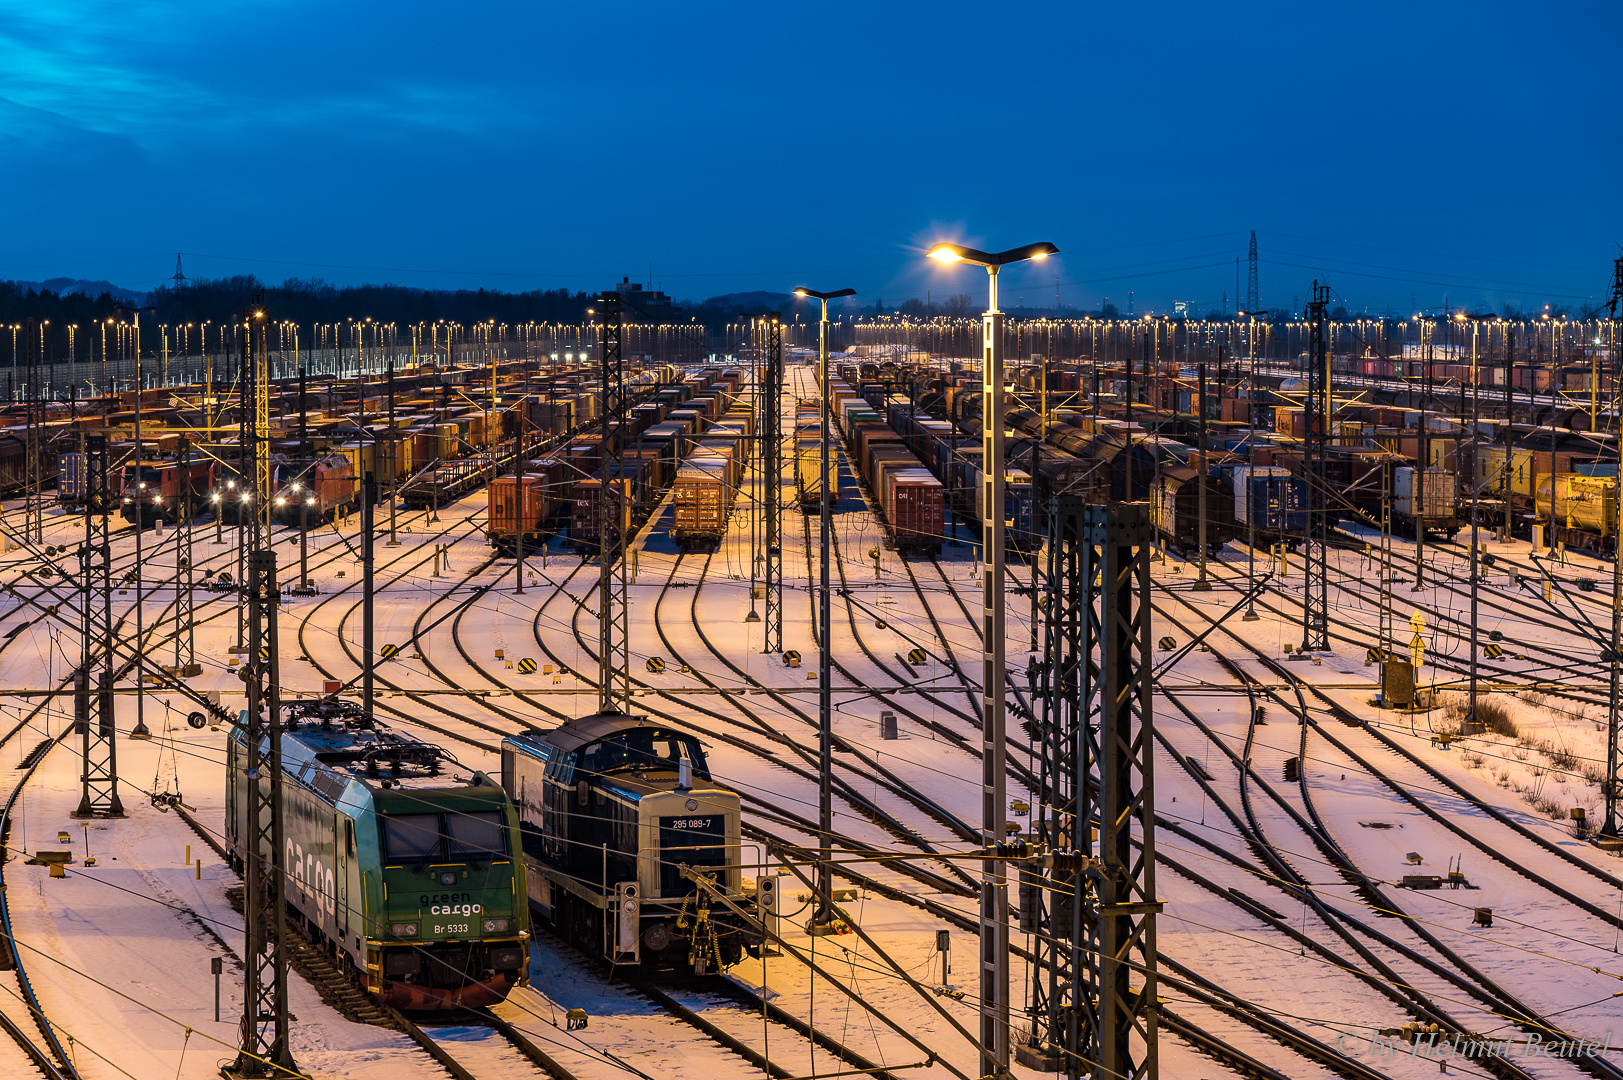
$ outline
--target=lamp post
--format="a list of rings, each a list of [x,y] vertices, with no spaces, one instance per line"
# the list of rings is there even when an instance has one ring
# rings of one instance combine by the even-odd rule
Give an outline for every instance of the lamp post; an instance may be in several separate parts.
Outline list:
[[[1470,480],[1470,526],[1471,530],[1470,583],[1470,624],[1471,628],[1468,707],[1467,720],[1474,725],[1477,720],[1477,701],[1479,677],[1478,597],[1480,570],[1479,564],[1478,509],[1479,490],[1478,475],[1481,471],[1479,463],[1478,419],[1479,415],[1477,338],[1481,320],[1494,316],[1467,316],[1462,312],[1455,316],[1461,322],[1470,321],[1472,325],[1471,396],[1470,438],[1472,469]]]
[[[1247,610],[1242,617],[1242,621],[1257,621],[1261,618],[1254,609],[1256,532],[1256,508],[1252,505],[1250,484],[1255,482],[1255,466],[1248,473],[1248,488],[1239,497],[1244,498],[1248,523],[1248,598]],[[1247,346],[1250,364],[1249,386],[1250,398],[1247,409],[1247,415],[1253,434],[1256,428],[1255,406],[1256,372],[1255,330],[1256,326],[1256,312],[1237,311],[1237,317],[1248,318],[1251,324],[1247,339]]]
[[[826,293],[798,287],[794,295],[819,299],[822,313],[819,327],[817,375],[820,405],[820,553],[818,601],[819,653],[819,833],[820,855],[817,871],[817,905],[807,926],[808,934],[829,934],[836,919],[832,907],[831,863],[832,855],[832,788],[831,593],[830,584],[831,510],[835,486],[830,483],[831,463],[831,417],[828,364],[829,346],[828,300],[855,295],[855,290],[848,288]]]
[[[1044,242],[993,254],[949,243],[937,243],[926,254],[943,263],[968,262],[985,268],[988,275],[988,305],[983,317],[982,406],[983,423],[983,623],[985,630],[983,653],[982,842],[989,854],[1004,840],[1007,803],[1005,716],[1004,510],[1005,499],[1003,314],[998,307],[999,272],[1004,265],[1042,259],[1059,252],[1053,244]],[[1010,1054],[1009,913],[1005,871],[1000,861],[990,858],[982,860],[979,911],[980,960],[980,1042],[987,1052],[981,1072],[999,1078],[1008,1073]]]
[[[146,484],[141,480],[142,470],[141,437],[142,433],[142,370],[139,333],[139,316],[142,311],[154,311],[153,306],[134,309],[132,337],[135,363],[135,384],[136,388],[134,414],[135,526],[136,555],[134,574],[136,641],[139,645],[143,640],[143,607],[141,591],[143,565],[142,542],[146,509],[144,498]],[[152,735],[144,720],[145,674],[141,662],[145,650],[138,648],[136,666],[138,692],[136,696],[137,722],[129,737],[136,739],[148,739]]]
[[[1429,454],[1429,424],[1426,407],[1429,395],[1432,364],[1432,352],[1437,328],[1418,312],[1415,318],[1421,333],[1421,352],[1420,361],[1423,366],[1420,382],[1420,402],[1416,464],[1411,485],[1410,505],[1415,535],[1415,580],[1411,591],[1424,591],[1425,477]]]

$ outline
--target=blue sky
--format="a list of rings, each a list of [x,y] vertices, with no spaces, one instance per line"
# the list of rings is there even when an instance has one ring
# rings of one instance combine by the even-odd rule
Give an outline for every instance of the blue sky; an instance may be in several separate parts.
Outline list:
[[[61,3],[10,4],[0,27],[0,278],[87,277],[143,288],[169,275],[178,249],[192,275],[247,273],[438,286],[599,288],[628,274],[684,299],[750,289],[857,287],[865,302],[962,291],[985,296],[979,272],[924,263],[921,248],[940,237],[997,248],[1050,239],[1063,256],[1005,279],[1005,305],[1110,302],[1164,310],[1180,298],[1217,308],[1252,229],[1260,235],[1262,303],[1287,307],[1320,276],[1354,309],[1504,301],[1576,303],[1604,293],[1623,232],[1623,119],[1616,52],[1623,6],[1614,4],[1366,3],[1329,9],[1296,4],[881,4],[814,7],[757,4],[357,3],[268,0],[257,5],[147,1]]]

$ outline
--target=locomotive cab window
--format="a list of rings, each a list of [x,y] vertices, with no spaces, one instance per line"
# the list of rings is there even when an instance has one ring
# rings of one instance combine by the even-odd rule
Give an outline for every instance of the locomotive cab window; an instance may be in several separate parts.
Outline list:
[[[500,859],[506,857],[501,814],[497,811],[460,813],[447,813],[446,820],[451,861]]]
[[[419,861],[439,858],[441,844],[439,814],[388,815],[382,819],[383,824],[386,858],[389,862]]]
[[[474,862],[508,858],[505,829],[501,811],[484,811],[389,815],[382,818],[386,862],[395,863],[433,861]]]
[[[697,740],[690,736],[658,730],[634,729],[615,737],[591,744],[580,752],[580,765],[584,771],[596,773],[612,773],[626,771],[644,773],[677,772],[682,760],[687,760],[695,777],[710,779],[703,752]]]

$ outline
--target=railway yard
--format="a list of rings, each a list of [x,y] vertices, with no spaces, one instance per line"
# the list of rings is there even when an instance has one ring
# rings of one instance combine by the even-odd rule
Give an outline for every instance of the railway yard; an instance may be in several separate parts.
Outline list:
[[[639,1077],[982,1076],[978,892],[982,862],[981,390],[974,363],[874,345],[834,355],[824,389],[804,352],[785,366],[779,394],[759,394],[755,355],[627,368],[619,427],[603,426],[593,368],[507,364],[278,384],[274,515],[264,534],[279,575],[274,685],[309,767],[282,762],[308,811],[288,812],[289,1050],[310,1077]],[[1021,877],[1044,807],[1038,672],[1049,647],[1046,499],[1147,502],[1147,809],[1154,840],[1138,850],[1158,909],[1132,982],[1153,962],[1161,1075],[1172,1077],[1516,1077],[1623,1077],[1612,1048],[1623,1011],[1623,860],[1602,829],[1613,672],[1617,449],[1598,410],[1557,409],[1552,386],[1528,385],[1498,428],[1473,441],[1474,366],[1418,406],[1388,368],[1339,369],[1324,472],[1304,465],[1301,394],[1284,362],[1214,371],[1209,407],[1204,366],[1023,365],[1007,407],[1006,740],[1014,1041],[1027,1033],[1039,937],[1025,895],[1058,879]],[[253,472],[202,403],[202,420],[171,408],[172,434],[143,435],[109,484],[110,708],[122,816],[77,815],[86,768],[71,686],[80,664],[89,459],[76,435],[130,426],[123,405],[95,427],[49,413],[61,484],[44,499],[5,497],[0,581],[0,742],[6,858],[0,870],[0,1055],[9,1076],[211,1076],[238,1055],[244,989],[243,838],[235,818],[245,690],[240,522]],[[831,769],[819,761],[819,492],[831,499]],[[1302,651],[1311,505],[1336,517],[1324,552],[1328,647]],[[613,672],[631,717],[602,717],[605,582],[622,572],[624,627]],[[781,503],[781,611],[773,623],[763,571],[763,505]],[[840,920],[831,933],[807,933],[825,843]],[[819,482],[818,400],[831,402],[835,477]],[[783,451],[776,475],[763,472],[757,449],[770,404]]]

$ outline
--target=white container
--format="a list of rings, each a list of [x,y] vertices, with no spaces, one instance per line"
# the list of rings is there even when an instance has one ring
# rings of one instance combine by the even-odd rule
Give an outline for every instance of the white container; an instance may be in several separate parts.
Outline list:
[[[1416,468],[1412,467],[1400,467],[1394,471],[1394,509],[1399,515],[1411,518],[1422,517],[1428,520],[1450,519],[1455,516],[1457,501],[1455,477],[1451,471],[1438,467],[1432,467],[1425,470],[1421,497],[1424,513],[1415,513]]]

